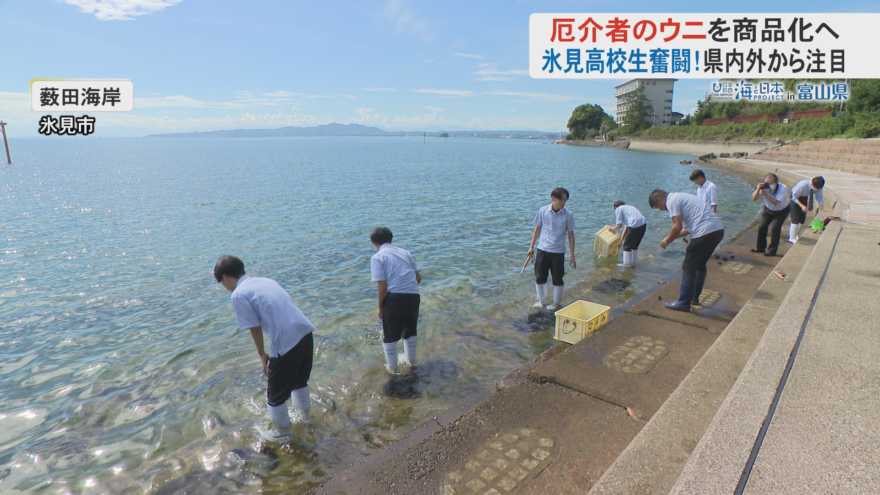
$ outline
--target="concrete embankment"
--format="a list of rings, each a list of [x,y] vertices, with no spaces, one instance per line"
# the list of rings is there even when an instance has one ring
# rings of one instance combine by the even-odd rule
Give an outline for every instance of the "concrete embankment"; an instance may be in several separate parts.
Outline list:
[[[692,154],[696,156],[701,156],[710,153],[716,154],[742,152],[752,154],[775,145],[767,142],[743,142],[721,141],[681,141],[659,140],[631,140],[628,149],[634,150],[683,154]]]

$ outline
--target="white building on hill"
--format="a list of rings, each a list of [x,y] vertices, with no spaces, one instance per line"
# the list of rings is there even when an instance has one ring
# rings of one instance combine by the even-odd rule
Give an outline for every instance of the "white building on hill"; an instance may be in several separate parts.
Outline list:
[[[655,114],[649,116],[645,119],[653,125],[667,127],[673,123],[672,107],[674,79],[634,79],[616,87],[615,92],[616,101],[615,120],[618,125],[623,125],[629,100],[633,97],[635,92],[640,87],[644,87],[644,94],[647,100],[652,106]]]

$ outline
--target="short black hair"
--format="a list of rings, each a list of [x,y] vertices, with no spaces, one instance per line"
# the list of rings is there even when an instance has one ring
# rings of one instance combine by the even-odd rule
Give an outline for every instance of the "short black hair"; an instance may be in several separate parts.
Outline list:
[[[776,174],[771,172],[771,173],[766,174],[764,178],[773,178],[776,183],[779,183],[779,179],[777,175]]]
[[[705,175],[703,171],[699,169],[697,169],[692,172],[689,177],[689,180],[693,181],[700,177],[705,178]]]
[[[650,193],[648,203],[649,201],[649,205],[652,209],[657,207],[659,199],[666,198],[669,194],[665,191],[660,189],[656,189]]]
[[[393,235],[391,231],[386,227],[379,227],[374,229],[370,236],[370,240],[375,243],[381,246],[383,244],[392,242]]]
[[[625,202],[621,200],[617,200],[619,201],[615,201],[613,205],[615,209],[621,206],[625,205]]]
[[[218,283],[221,282],[223,274],[235,278],[239,278],[245,274],[243,262],[239,258],[229,255],[224,255],[216,262],[213,273]]]
[[[817,189],[821,189],[823,188],[825,184],[825,180],[822,176],[818,176],[813,178],[811,182],[813,186]]]
[[[555,188],[551,193],[551,197],[558,199],[563,199],[562,195],[564,194],[566,200],[570,199],[570,196],[568,191],[564,188],[558,187],[560,188]]]

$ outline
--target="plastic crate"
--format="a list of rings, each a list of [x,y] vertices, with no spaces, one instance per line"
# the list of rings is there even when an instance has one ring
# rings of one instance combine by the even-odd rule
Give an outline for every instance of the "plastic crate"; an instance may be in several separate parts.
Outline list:
[[[578,300],[572,304],[556,312],[555,339],[574,344],[581,340],[606,324],[611,307],[582,300]]]
[[[605,225],[595,236],[594,245],[594,251],[601,256],[614,256],[618,254],[620,238],[620,234],[611,230]]]

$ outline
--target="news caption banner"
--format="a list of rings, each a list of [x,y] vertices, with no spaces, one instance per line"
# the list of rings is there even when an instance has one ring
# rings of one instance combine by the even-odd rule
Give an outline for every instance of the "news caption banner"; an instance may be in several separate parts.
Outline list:
[[[880,21],[880,14],[570,14],[537,13],[530,16],[529,73],[532,78],[585,79],[658,78],[840,79],[847,78],[880,78],[880,65],[876,56],[874,34]]]
[[[51,114],[43,115],[39,121],[39,133],[45,135],[76,135],[87,136],[95,132],[96,118],[85,113],[81,115],[74,115],[80,112],[123,112],[132,110],[134,101],[133,84],[130,80],[116,79],[99,79],[95,80],[73,79],[32,79],[30,83],[30,93],[31,109],[37,112],[62,113],[57,118]]]

